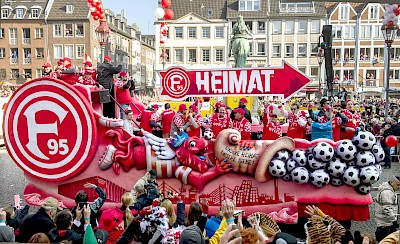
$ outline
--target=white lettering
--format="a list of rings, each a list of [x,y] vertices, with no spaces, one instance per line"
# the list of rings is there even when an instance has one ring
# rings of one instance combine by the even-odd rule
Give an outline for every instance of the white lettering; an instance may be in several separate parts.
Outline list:
[[[263,92],[263,87],[261,79],[260,72],[259,70],[253,70],[251,73],[249,81],[249,83],[247,91],[248,93],[252,93],[255,88],[261,92]]]
[[[216,93],[221,93],[222,91],[223,90],[219,88],[218,90],[216,87],[216,85],[221,85],[222,81],[221,83],[221,78],[222,72],[220,71],[212,71],[211,78],[211,90]]]
[[[201,91],[202,89],[206,92],[209,93],[209,72],[196,72],[196,82],[198,91]],[[204,74],[204,78],[202,80],[202,74]]]
[[[177,90],[175,88],[177,84],[178,86],[181,82],[181,77],[178,75],[173,75],[173,77],[172,75],[170,79],[171,81],[171,89],[176,92]]]
[[[228,75],[228,71],[223,71],[223,93],[228,93],[229,91],[229,86],[228,79],[229,81]]]
[[[245,70],[241,71],[240,72],[239,79],[238,79],[236,71],[229,71],[229,88],[230,93],[241,93],[245,91],[246,90],[247,76],[247,71]]]
[[[264,92],[269,92],[271,91],[270,84],[270,77],[273,73],[274,75],[274,70],[263,70],[262,69],[261,74],[265,76],[264,77],[265,81]]]

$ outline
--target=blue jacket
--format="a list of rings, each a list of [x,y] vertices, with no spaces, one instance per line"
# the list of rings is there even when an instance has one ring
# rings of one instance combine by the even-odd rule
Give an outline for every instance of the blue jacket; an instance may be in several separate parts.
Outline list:
[[[210,238],[211,238],[219,227],[221,222],[221,219],[218,218],[214,216],[207,220],[205,228],[206,232],[206,236]]]

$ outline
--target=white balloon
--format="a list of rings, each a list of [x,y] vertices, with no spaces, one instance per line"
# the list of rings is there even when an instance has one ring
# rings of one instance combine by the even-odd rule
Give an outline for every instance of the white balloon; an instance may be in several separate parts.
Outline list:
[[[160,7],[158,7],[157,9],[156,7],[155,13],[155,17],[159,19],[164,17],[165,13],[164,9]]]
[[[398,4],[394,4],[390,7],[392,7],[392,10],[398,9]]]
[[[91,12],[95,12],[96,10],[96,8],[95,7],[91,7],[89,8]]]

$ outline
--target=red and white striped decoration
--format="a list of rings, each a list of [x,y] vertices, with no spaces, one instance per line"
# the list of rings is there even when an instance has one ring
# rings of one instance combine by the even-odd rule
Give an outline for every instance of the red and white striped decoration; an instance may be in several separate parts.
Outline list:
[[[184,166],[179,166],[175,172],[175,177],[180,180],[185,184],[188,184],[188,176],[192,170],[190,167]]]
[[[147,170],[156,170],[157,174],[157,178],[161,179],[162,178],[169,178],[173,177],[175,171],[178,165],[176,158],[174,158],[170,160],[162,160],[158,159],[154,151],[150,148],[150,150],[146,150],[146,153],[150,153],[150,157],[146,158],[151,160],[147,160]]]

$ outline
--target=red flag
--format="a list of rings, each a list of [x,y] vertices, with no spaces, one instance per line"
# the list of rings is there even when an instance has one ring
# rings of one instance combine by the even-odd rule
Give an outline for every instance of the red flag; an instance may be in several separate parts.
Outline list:
[[[85,53],[84,56],[84,63],[88,62],[92,63],[92,58],[91,60],[90,55],[89,57],[87,53]]]

